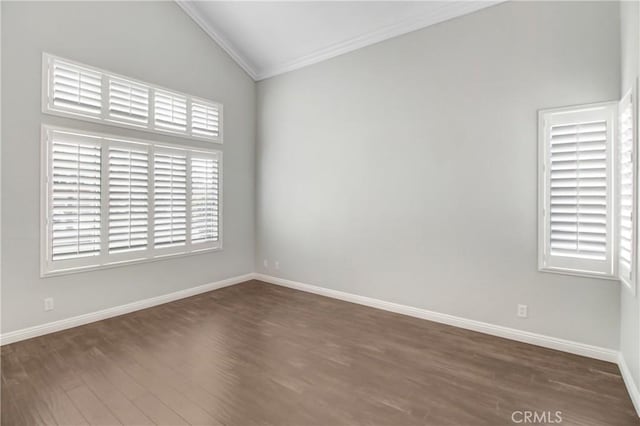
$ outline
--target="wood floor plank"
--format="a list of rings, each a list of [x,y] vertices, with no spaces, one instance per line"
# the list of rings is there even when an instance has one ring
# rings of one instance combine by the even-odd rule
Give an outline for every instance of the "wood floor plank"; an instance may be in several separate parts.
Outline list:
[[[135,399],[133,402],[137,406],[158,425],[174,426],[179,425],[189,425],[185,420],[164,404],[155,396],[151,394],[146,394]]]
[[[616,365],[280,287],[252,281],[144,310],[2,347],[2,424],[16,425],[145,424],[181,425],[186,424],[238,426],[267,425],[325,426],[330,425],[510,425],[513,411],[561,412],[564,425],[640,425]]]
[[[91,425],[119,425],[121,424],[103,402],[101,402],[91,390],[86,386],[79,386],[66,392],[67,393],[78,409],[89,422]]]
[[[81,377],[86,384],[93,392],[110,410],[119,421],[125,425],[153,425],[154,423],[123,394],[109,382],[101,372],[84,372]]]

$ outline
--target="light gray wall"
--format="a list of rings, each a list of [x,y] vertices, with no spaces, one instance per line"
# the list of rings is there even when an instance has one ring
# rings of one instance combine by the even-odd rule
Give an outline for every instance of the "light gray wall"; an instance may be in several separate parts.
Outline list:
[[[640,11],[638,1],[623,1],[620,6],[621,26],[621,94],[625,94],[633,85],[639,73],[640,33],[639,17]],[[624,288],[621,292],[620,350],[631,373],[636,383],[640,385],[640,311],[637,298]]]
[[[2,333],[7,332],[163,294],[254,271],[255,129],[255,83],[173,2],[3,2],[2,7],[2,209]],[[177,90],[222,102],[225,109],[224,180],[224,251],[105,270],[44,279],[39,278],[40,125],[47,123],[162,141],[194,144],[187,140],[74,121],[41,114],[41,59],[44,51]],[[55,311],[43,312],[43,297],[55,297]]]
[[[617,282],[537,272],[537,109],[618,99],[620,83],[619,6],[616,2],[510,2],[374,45],[258,84],[257,270],[288,279],[609,348],[618,349],[620,290]],[[517,303],[529,304],[529,319],[515,317]],[[262,265],[263,258],[272,262],[267,270]],[[277,259],[281,269],[272,268]]]

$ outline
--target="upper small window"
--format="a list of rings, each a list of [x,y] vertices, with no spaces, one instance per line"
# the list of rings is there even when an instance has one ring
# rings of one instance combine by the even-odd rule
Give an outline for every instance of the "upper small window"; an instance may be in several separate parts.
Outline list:
[[[602,104],[575,108],[541,111],[539,117],[539,180],[539,266],[541,270],[554,271],[583,275],[612,277],[616,274],[612,247],[614,242],[613,213],[614,192],[612,175],[614,130],[616,104]]]
[[[116,78],[109,78],[109,98],[108,115],[113,119],[139,124],[147,124],[149,115],[149,88],[133,82]]]
[[[193,100],[191,106],[192,128],[192,132],[203,137],[207,137],[218,138],[220,135],[220,112],[217,104],[206,102],[208,101],[200,101]]]
[[[222,105],[216,102],[195,98],[190,95],[173,91],[68,60],[45,54],[43,58],[43,112],[123,127],[128,127],[155,133],[177,135],[188,138],[222,143]]]
[[[99,117],[101,115],[102,101],[102,83],[101,74],[92,70],[61,61],[54,61],[50,63],[49,76],[50,90],[49,107],[65,111],[69,111],[75,114],[87,115]]]
[[[154,114],[155,125],[158,127],[180,132],[185,132],[187,128],[187,101],[185,97],[177,94],[163,91],[155,91],[155,116]]]

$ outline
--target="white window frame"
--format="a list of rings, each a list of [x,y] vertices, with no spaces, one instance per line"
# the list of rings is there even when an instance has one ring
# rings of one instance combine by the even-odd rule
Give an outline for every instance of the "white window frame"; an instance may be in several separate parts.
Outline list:
[[[618,114],[621,114],[624,108],[630,104],[632,110],[631,114],[632,126],[632,144],[634,148],[633,153],[633,165],[634,179],[632,207],[632,253],[630,277],[623,276],[622,271],[618,271],[620,280],[629,291],[634,295],[636,294],[637,280],[637,270],[639,257],[638,254],[638,220],[639,216],[638,211],[638,185],[639,181],[638,154],[638,116],[639,110],[637,102],[637,85],[633,84],[635,86],[628,90],[619,103]],[[617,140],[618,145],[621,141],[621,129],[618,127]],[[620,201],[620,185],[618,185],[618,200]],[[620,209],[620,202],[617,202],[617,209]],[[620,182],[620,177],[618,174],[618,182]]]
[[[596,104],[540,110],[538,114],[538,271],[617,280],[617,229],[615,209],[616,195],[615,142],[617,138],[617,102],[606,102]],[[550,216],[548,191],[550,187],[549,163],[550,158],[548,150],[549,144],[547,138],[548,129],[552,125],[562,124],[563,120],[571,121],[571,116],[580,115],[581,119],[591,114],[601,120],[603,112],[606,116],[608,124],[607,131],[607,180],[608,184],[607,205],[607,213],[608,221],[606,242],[607,250],[606,260],[602,261],[571,258],[563,258],[547,255],[550,251],[549,224]]]
[[[182,145],[163,143],[108,134],[43,124],[41,128],[41,192],[40,263],[41,277],[46,277],[115,267],[124,265],[162,260],[169,257],[178,257],[223,250],[223,151]],[[101,255],[53,262],[50,259],[50,235],[51,231],[48,220],[50,207],[50,186],[49,182],[51,150],[49,135],[50,131],[57,131],[73,133],[88,137],[96,138],[96,143],[102,147],[102,162],[101,177],[102,183],[101,224]],[[185,244],[179,247],[154,248],[153,183],[153,156],[156,150],[178,150],[185,153],[189,164],[193,153],[218,159],[218,240],[214,241],[191,243],[190,238],[191,217],[190,206],[190,197],[191,175],[187,172],[187,201],[186,220],[187,234]],[[133,144],[147,146],[149,150],[149,188],[148,245],[146,250],[140,250],[127,253],[108,253],[108,146],[129,146]]]
[[[42,67],[42,113],[97,123],[165,135],[178,136],[184,138],[223,144],[223,107],[221,103],[188,94],[118,74],[105,70],[43,52]],[[101,97],[102,103],[101,114],[98,116],[56,107],[53,103],[53,77],[50,71],[53,61],[60,61],[95,72],[100,73],[102,81],[101,88]],[[130,120],[114,118],[109,116],[109,82],[111,78],[137,84],[148,88],[149,94],[148,100],[149,106],[147,123],[130,121]],[[185,131],[173,130],[155,125],[155,116],[154,111],[156,91],[166,92],[186,98],[187,108],[187,122]],[[218,137],[211,137],[192,132],[191,106],[194,101],[198,103],[204,103],[218,108]]]

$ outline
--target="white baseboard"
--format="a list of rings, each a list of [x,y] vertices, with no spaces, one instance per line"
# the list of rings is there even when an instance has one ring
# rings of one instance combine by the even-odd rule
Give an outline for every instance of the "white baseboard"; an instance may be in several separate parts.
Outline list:
[[[513,340],[579,355],[615,363],[619,362],[619,352],[614,350],[516,329],[464,318],[442,313],[353,294],[262,274],[258,273],[254,278],[265,282],[307,292],[371,307],[445,324]]]
[[[628,392],[630,396],[632,402],[639,416],[640,416],[640,391],[630,371],[622,354],[620,352],[618,360],[618,365],[623,379]]]
[[[79,326],[117,316],[144,309],[177,300],[247,281],[255,278],[255,273],[250,273],[243,275],[234,277],[198,286],[155,297],[134,302],[94,312],[14,331],[0,335],[0,346],[59,331]]]

